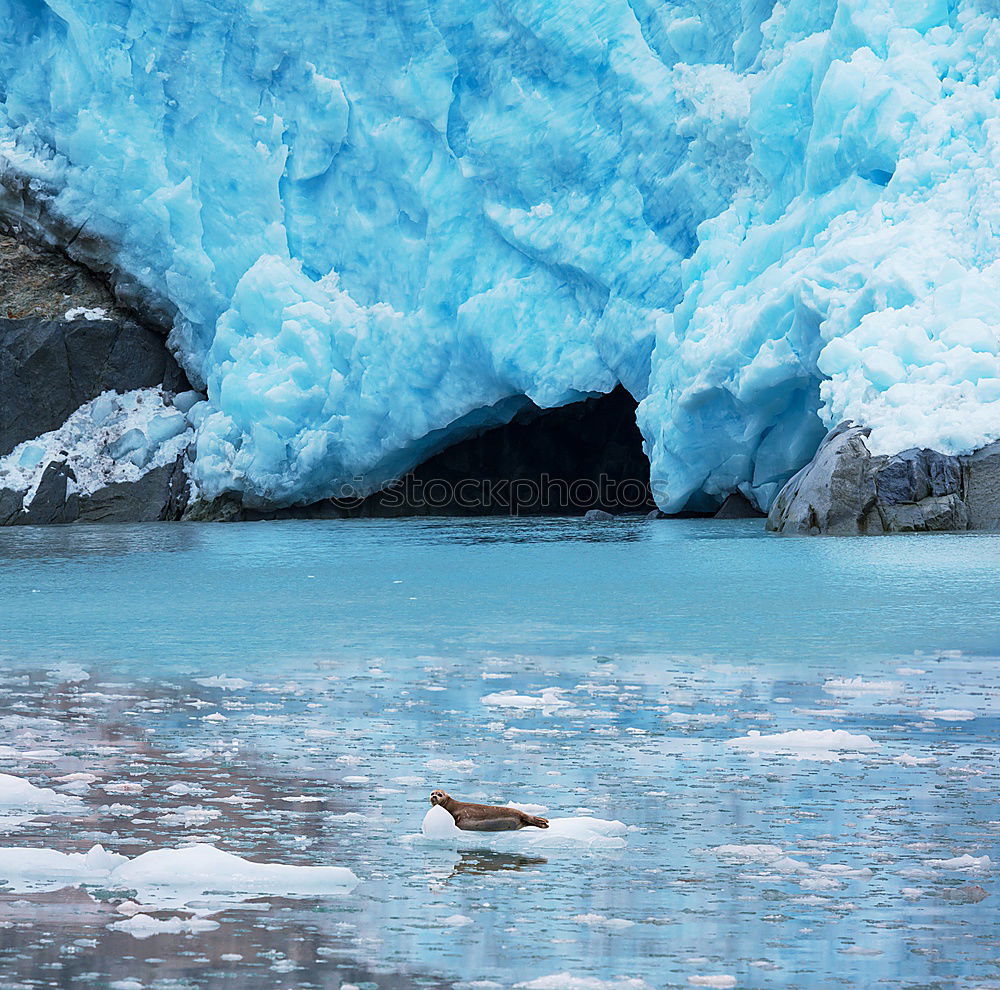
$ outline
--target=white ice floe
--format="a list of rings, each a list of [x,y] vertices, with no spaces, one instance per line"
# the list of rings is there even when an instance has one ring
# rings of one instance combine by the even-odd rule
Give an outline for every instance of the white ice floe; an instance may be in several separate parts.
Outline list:
[[[563,972],[520,983],[514,985],[515,990],[653,990],[646,981],[638,978],[622,977],[606,980],[590,977],[575,976],[569,972]]]
[[[486,846],[497,850],[510,851],[525,849],[578,848],[597,851],[620,849],[626,846],[627,827],[621,821],[609,821],[590,817],[554,818],[549,820],[549,829],[530,827],[514,831],[498,832],[463,831],[456,826],[453,818],[445,809],[436,806],[429,809],[423,820],[421,833],[404,837],[404,841],[423,841],[479,848]]]
[[[636,922],[627,919],[610,917],[595,913],[591,913],[573,916],[570,920],[594,928],[612,931],[622,931],[635,926]]]
[[[863,754],[879,750],[881,745],[864,734],[853,734],[843,730],[824,729],[820,730],[796,729],[779,733],[763,735],[757,730],[750,730],[746,736],[728,740],[727,745],[751,754],[787,756],[793,759],[835,762],[847,758],[860,758]]]
[[[928,864],[940,869],[970,873],[985,873],[990,871],[992,866],[991,858],[987,855],[976,857],[966,854],[948,859],[928,859]]]
[[[881,680],[866,680],[860,676],[851,678],[830,678],[824,684],[823,689],[826,693],[841,697],[858,697],[874,694],[897,694],[903,686],[899,681]]]
[[[57,792],[49,788],[38,787],[23,778],[6,774],[0,774],[0,815],[8,811],[58,811],[77,810],[83,807],[78,798]]]
[[[781,858],[784,854],[780,847],[766,844],[748,844],[744,845],[720,845],[710,850],[720,857],[755,863],[771,863]]]
[[[144,914],[136,914],[128,919],[110,924],[108,927],[113,930],[123,931],[138,939],[143,939],[162,934],[191,934],[214,930],[220,927],[219,923],[209,919],[195,917],[189,918],[173,917],[166,919],[160,919]]]
[[[962,709],[939,709],[924,711],[922,714],[926,717],[934,720],[951,722],[968,721],[976,718],[976,714],[970,710]]]
[[[63,887],[97,885],[108,890],[130,890],[146,905],[216,911],[229,904],[260,896],[314,897],[347,893],[360,881],[348,868],[329,866],[305,866],[254,862],[210,845],[200,844],[174,849],[151,850],[132,859],[107,851],[99,844],[86,853],[64,853],[48,848],[0,847],[0,877],[9,889],[19,892],[59,889]]]
[[[164,813],[159,820],[159,825],[178,826],[185,828],[190,828],[206,824],[221,816],[221,812],[216,809],[212,809],[201,806],[183,806]]]
[[[506,806],[511,808],[515,808],[531,815],[544,815],[549,811],[548,806],[537,804],[509,801]]]
[[[938,764],[938,760],[933,757],[915,757],[907,752],[893,759],[893,762],[899,765],[908,767],[925,766],[932,766]]]
[[[561,709],[569,707],[570,703],[560,697],[563,689],[555,688],[545,688],[537,695],[529,695],[519,694],[514,691],[509,691],[494,693],[484,696],[481,700],[483,704],[489,707],[516,709],[528,711],[541,711],[544,716]]]
[[[715,988],[731,988],[737,986],[737,981],[734,976],[727,974],[711,974],[707,975],[693,975],[688,977],[688,983],[694,986],[710,987]]]
[[[202,686],[209,687],[217,687],[226,690],[240,690],[252,686],[251,682],[241,678],[224,675],[217,675],[215,676],[200,678],[196,678],[194,682]]]

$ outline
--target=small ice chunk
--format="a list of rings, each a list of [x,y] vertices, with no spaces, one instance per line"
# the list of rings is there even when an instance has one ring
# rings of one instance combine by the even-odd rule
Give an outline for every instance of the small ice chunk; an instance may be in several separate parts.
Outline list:
[[[712,974],[708,975],[693,975],[688,977],[688,983],[694,986],[710,987],[715,988],[731,988],[737,986],[737,981],[734,976],[727,974]]]
[[[906,752],[894,758],[893,762],[899,765],[912,767],[919,766],[928,766],[937,765],[938,761],[933,757],[915,757]]]
[[[203,397],[197,392],[192,390],[188,390],[175,395],[172,400],[172,405],[182,413],[186,415],[195,404],[201,401]]]
[[[834,678],[826,680],[823,689],[826,693],[844,697],[858,697],[870,694],[894,694],[899,692],[902,687],[901,682],[888,680],[866,680],[860,676],[852,678]]]
[[[102,425],[113,415],[117,407],[116,396],[114,392],[105,392],[91,402],[90,407],[90,415],[92,423],[96,426]]]
[[[25,470],[30,471],[37,467],[47,453],[47,449],[44,445],[36,443],[27,443],[22,446],[20,454],[18,458],[18,466]]]
[[[724,845],[713,847],[712,852],[721,857],[757,863],[771,863],[780,859],[784,854],[780,847],[766,844],[747,844],[745,845]]]
[[[568,971],[550,975],[514,985],[514,990],[653,990],[649,983],[639,978],[621,977],[605,980],[593,977],[583,977],[575,976]]]
[[[925,717],[935,720],[953,722],[974,720],[977,715],[971,711],[963,709],[941,709],[939,710],[931,710],[923,712]]]
[[[225,675],[216,675],[211,677],[196,678],[194,682],[202,686],[209,687],[217,687],[226,690],[241,690],[252,686],[252,682],[246,680],[242,678]]]
[[[146,435],[140,428],[131,428],[108,446],[108,452],[113,459],[117,461],[123,460],[131,454],[145,450],[148,444]]]
[[[151,446],[157,447],[188,429],[188,422],[186,416],[180,412],[168,412],[150,419],[147,423],[146,428]]]
[[[215,930],[220,927],[220,923],[204,918],[189,918],[173,917],[165,919],[158,919],[146,914],[137,914],[126,920],[113,923],[107,927],[113,930],[122,931],[138,939],[145,939],[155,935],[172,934],[190,934]]]
[[[853,734],[846,731],[829,729],[817,730],[797,729],[763,736],[758,730],[750,730],[746,736],[728,740],[726,745],[754,754],[782,755],[798,760],[810,760],[836,762],[844,758],[859,758],[862,754],[880,749],[880,745],[865,734]]]
[[[590,927],[615,931],[621,931],[632,927],[637,923],[627,919],[608,917],[595,913],[591,913],[573,916],[570,920]]]
[[[975,857],[965,854],[960,856],[947,859],[934,859],[928,860],[929,865],[942,869],[963,872],[987,872],[991,869],[992,863],[991,858],[987,855]]]
[[[106,321],[110,320],[106,309],[98,307],[91,308],[81,306],[68,309],[64,315],[64,321],[88,320],[86,321]]]

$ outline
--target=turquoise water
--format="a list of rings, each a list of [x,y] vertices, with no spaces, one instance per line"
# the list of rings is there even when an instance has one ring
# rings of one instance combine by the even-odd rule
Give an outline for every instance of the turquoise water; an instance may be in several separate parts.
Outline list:
[[[0,893],[0,986],[258,987],[423,986],[658,987],[985,987],[1000,986],[996,901],[1000,704],[1000,538],[978,535],[848,540],[768,538],[758,522],[626,521],[597,525],[569,519],[308,522],[0,530],[0,771],[79,792],[85,811],[8,820],[0,845],[85,850],[96,842],[125,855],[202,840],[260,861],[350,866],[361,883],[345,898],[255,898],[212,914],[213,930],[138,939],[117,929],[121,896],[91,887]],[[591,815],[628,825],[625,848],[461,850],[405,840],[420,829],[430,789],[440,786],[463,799],[540,804],[549,816]],[[839,732],[835,736],[782,736],[795,730]],[[72,772],[94,775],[91,781],[59,782]]]

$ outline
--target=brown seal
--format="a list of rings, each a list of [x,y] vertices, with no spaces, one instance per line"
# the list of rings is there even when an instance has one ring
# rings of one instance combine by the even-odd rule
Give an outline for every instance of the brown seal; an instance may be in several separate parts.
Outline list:
[[[499,831],[516,830],[526,827],[548,828],[549,824],[546,819],[530,815],[516,808],[500,806],[491,806],[457,801],[442,790],[434,790],[430,796],[431,806],[439,806],[451,814],[457,827],[462,830],[479,831]]]

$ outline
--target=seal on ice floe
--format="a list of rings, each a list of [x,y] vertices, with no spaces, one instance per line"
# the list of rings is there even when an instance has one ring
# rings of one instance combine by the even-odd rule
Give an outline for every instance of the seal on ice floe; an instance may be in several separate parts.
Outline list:
[[[430,796],[431,806],[440,806],[452,816],[458,829],[473,831],[499,831],[516,830],[530,826],[546,829],[550,826],[546,819],[530,815],[516,808],[501,806],[491,806],[457,801],[442,790],[434,790]]]

